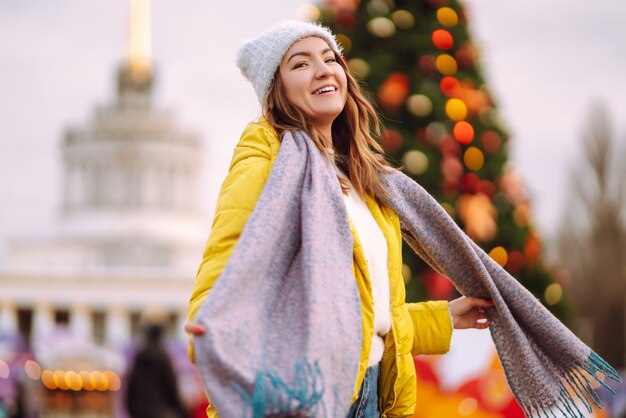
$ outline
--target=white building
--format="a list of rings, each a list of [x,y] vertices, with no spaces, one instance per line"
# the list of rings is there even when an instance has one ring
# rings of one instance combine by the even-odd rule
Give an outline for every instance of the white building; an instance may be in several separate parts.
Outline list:
[[[64,187],[61,199],[61,216],[55,230],[36,238],[11,239],[8,244],[7,261],[0,274],[0,334],[22,334],[44,369],[67,368],[75,358],[84,360],[81,367],[123,372],[119,350],[127,345],[138,330],[142,313],[157,308],[167,313],[173,331],[182,343],[187,340],[182,329],[189,297],[206,235],[205,224],[196,207],[200,173],[201,142],[198,136],[180,129],[170,113],[153,106],[151,98],[154,76],[149,57],[149,17],[147,0],[132,0],[131,8],[130,54],[117,73],[117,97],[112,103],[96,108],[90,120],[81,125],[68,128],[62,138]],[[82,343],[57,345],[53,339],[60,329]]]

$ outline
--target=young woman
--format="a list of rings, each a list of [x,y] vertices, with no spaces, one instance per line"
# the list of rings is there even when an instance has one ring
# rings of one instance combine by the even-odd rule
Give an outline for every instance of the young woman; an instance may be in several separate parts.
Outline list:
[[[453,328],[486,328],[490,326],[484,310],[492,310],[491,291],[474,291],[478,297],[462,297],[455,300],[406,304],[401,252],[402,234],[398,213],[386,203],[392,193],[384,177],[390,170],[378,141],[379,117],[349,71],[331,31],[319,25],[302,22],[284,22],[240,47],[237,66],[253,85],[263,110],[263,117],[245,127],[219,195],[215,217],[190,302],[187,332],[195,338],[196,357],[212,401],[208,416],[263,416],[400,417],[411,416],[416,406],[416,379],[412,356],[420,354],[440,354],[448,351]],[[325,191],[316,184],[320,176],[281,179],[283,173],[316,172],[318,155],[332,167],[332,179],[323,184],[335,190]],[[438,258],[461,251],[466,242],[444,249],[442,255],[408,241],[430,264],[447,272]],[[336,249],[315,257],[349,235],[348,279],[341,281],[345,260],[334,260]],[[262,239],[259,244],[240,243],[244,229],[248,236],[281,237],[267,253]],[[311,147],[303,169],[290,166],[298,158],[279,157],[279,152],[300,154],[307,145]],[[295,276],[297,285],[283,284],[273,273],[285,253],[287,265],[283,270],[285,277]],[[358,288],[359,319],[354,321],[346,307],[351,306],[350,286]],[[331,200],[334,192],[339,196],[341,208],[326,211],[323,200]],[[298,202],[287,210],[272,212],[274,205],[288,204],[284,199]],[[306,134],[306,140],[288,151],[298,131]],[[319,227],[338,212],[337,227]],[[458,256],[462,276],[473,268]],[[260,217],[253,226],[246,224],[257,211]],[[323,240],[328,232],[333,238],[318,246],[314,240]],[[251,305],[259,304],[255,314],[246,312]],[[289,358],[304,353],[302,363]],[[212,346],[198,358],[197,349]],[[349,393],[346,399],[341,383],[348,385]],[[338,267],[324,270],[326,262]],[[242,317],[242,321],[230,323],[230,319]],[[199,313],[202,304],[211,306]],[[289,286],[301,286],[290,293]],[[291,183],[298,183],[293,194]],[[309,290],[320,282],[320,289]],[[277,179],[269,186],[271,175]]]
[[[261,48],[261,40],[253,41],[242,51],[240,61],[256,89],[263,106],[264,118],[247,126],[235,151],[228,175],[222,187],[212,228],[191,300],[189,318],[193,319],[198,308],[224,268],[268,177],[280,146],[281,135],[287,130],[303,130],[309,134],[320,151],[334,156],[338,166],[348,214],[355,228],[354,233],[361,245],[354,248],[354,270],[361,297],[363,330],[361,365],[354,389],[355,399],[351,414],[362,408],[369,408],[368,416],[379,416],[378,403],[384,406],[387,416],[410,415],[416,403],[415,373],[411,355],[424,354],[440,354],[448,351],[452,328],[485,328],[489,325],[481,308],[492,306],[488,301],[464,297],[451,302],[443,301],[404,305],[404,284],[402,280],[390,280],[389,271],[398,272],[401,268],[401,233],[375,199],[383,189],[376,175],[386,166],[381,147],[371,133],[372,127],[378,130],[378,116],[363,94],[341,57],[333,36],[326,30],[311,23],[289,22],[275,29],[274,37],[288,36],[290,46],[284,51],[272,51],[273,58],[280,58],[275,68],[267,68],[274,75],[268,87],[260,85],[261,79],[257,72],[264,70],[252,64],[253,47]],[[382,367],[385,376],[378,377],[380,364],[385,352],[406,353],[400,361],[388,357]],[[368,379],[367,393],[363,393],[364,379]],[[400,341],[404,347],[394,348],[395,341]],[[378,389],[377,379],[387,383]],[[403,320],[407,311],[411,322]],[[209,410],[209,416],[216,416],[214,410]],[[194,332],[194,323],[187,327]],[[269,60],[258,55],[257,60]],[[394,253],[388,256],[389,246]]]

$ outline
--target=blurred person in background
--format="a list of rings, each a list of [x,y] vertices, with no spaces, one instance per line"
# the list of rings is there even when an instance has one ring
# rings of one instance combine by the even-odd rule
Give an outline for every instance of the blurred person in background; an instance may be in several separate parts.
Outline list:
[[[153,316],[144,317],[143,326],[144,336],[142,345],[135,354],[129,375],[125,402],[129,416],[133,418],[183,418],[187,416],[178,391],[177,378],[169,355],[163,345],[163,337],[166,330],[166,323],[164,318]]]

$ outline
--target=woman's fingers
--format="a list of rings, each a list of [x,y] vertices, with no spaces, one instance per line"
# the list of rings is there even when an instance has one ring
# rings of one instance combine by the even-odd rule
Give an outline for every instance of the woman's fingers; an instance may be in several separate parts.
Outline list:
[[[203,326],[196,322],[191,321],[187,321],[184,326],[184,330],[188,333],[195,336],[200,336],[204,334],[205,333],[205,329]]]

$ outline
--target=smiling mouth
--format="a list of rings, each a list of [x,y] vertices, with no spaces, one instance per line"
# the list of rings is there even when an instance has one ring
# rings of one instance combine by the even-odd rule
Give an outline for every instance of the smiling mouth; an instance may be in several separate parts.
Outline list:
[[[314,95],[319,95],[325,93],[337,91],[337,88],[333,86],[326,86],[317,90],[312,93]]]

